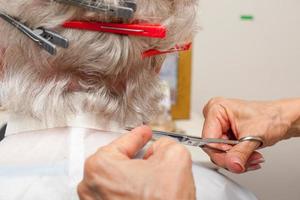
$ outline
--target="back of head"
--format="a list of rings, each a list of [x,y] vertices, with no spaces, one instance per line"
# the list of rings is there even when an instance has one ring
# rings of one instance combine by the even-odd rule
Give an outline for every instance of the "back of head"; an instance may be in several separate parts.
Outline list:
[[[33,116],[43,121],[64,120],[67,115],[83,112],[90,112],[98,114],[107,119],[116,121],[121,124],[131,124],[137,122],[146,121],[154,114],[161,96],[159,80],[156,73],[164,60],[164,56],[160,55],[146,58],[142,58],[142,53],[150,49],[167,50],[178,44],[182,44],[191,41],[195,26],[196,0],[137,0],[137,11],[129,22],[140,23],[163,24],[167,29],[167,38],[160,39],[82,30],[68,29],[61,27],[64,21],[75,20],[94,21],[120,23],[120,19],[78,7],[68,5],[51,0],[0,0],[0,10],[18,19],[32,29],[43,27],[55,31],[69,40],[70,45],[67,49],[59,48],[57,54],[53,56],[44,51],[25,35],[5,21],[0,19],[0,103],[9,111]],[[111,0],[99,1],[117,5],[123,1]]]

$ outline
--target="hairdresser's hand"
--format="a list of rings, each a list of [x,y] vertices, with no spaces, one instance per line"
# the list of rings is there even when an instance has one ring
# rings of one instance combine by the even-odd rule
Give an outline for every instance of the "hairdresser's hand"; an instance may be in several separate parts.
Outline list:
[[[144,159],[133,159],[136,154],[152,137],[151,130],[147,127],[143,126],[136,129],[113,142],[109,145],[101,148],[86,161],[85,167],[84,178],[78,187],[78,192],[81,200],[108,200],[112,199],[133,200],[163,200],[167,199],[178,200],[195,200],[195,187],[191,169],[192,165],[190,154],[183,146],[170,139],[163,138],[154,143],[148,150],[145,155]]]
[[[279,141],[294,136],[294,135],[288,133],[292,125],[299,116],[299,100],[290,100],[267,102],[258,102],[219,98],[214,98],[206,105],[203,112],[205,117],[205,122],[203,130],[203,137],[208,138],[232,138],[239,139],[246,136],[260,136],[265,142],[264,147],[273,145]],[[259,153],[255,151],[259,146],[259,142],[243,142],[233,147],[226,145],[214,145],[214,147],[223,149],[225,150],[231,148],[227,153],[223,153],[206,148],[205,150],[211,158],[214,163],[235,173],[240,173],[261,168],[261,163],[264,162],[263,156]]]

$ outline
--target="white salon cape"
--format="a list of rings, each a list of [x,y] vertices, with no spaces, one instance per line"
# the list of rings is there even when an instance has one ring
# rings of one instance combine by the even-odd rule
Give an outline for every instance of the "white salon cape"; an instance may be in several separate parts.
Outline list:
[[[99,127],[99,121],[90,116],[83,115],[68,122],[67,126],[62,128],[41,126],[37,121],[28,118],[13,116],[8,121],[8,125],[5,139],[0,144],[0,200],[79,200],[76,190],[78,184],[83,176],[83,168],[85,159],[96,151],[100,147],[107,144],[121,135],[119,130],[112,131],[113,129],[111,124],[108,130],[107,127]],[[252,200],[257,199],[252,193],[224,176],[216,171],[194,163],[193,167],[194,179],[196,183],[197,195],[197,199],[202,200]]]

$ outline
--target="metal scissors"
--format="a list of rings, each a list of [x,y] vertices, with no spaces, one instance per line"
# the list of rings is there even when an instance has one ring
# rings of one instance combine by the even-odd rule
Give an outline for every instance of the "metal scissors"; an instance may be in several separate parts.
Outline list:
[[[203,148],[208,148],[214,150],[225,152],[228,151],[210,146],[208,145],[211,144],[226,144],[234,146],[242,142],[249,141],[257,142],[261,143],[259,147],[262,147],[264,143],[262,138],[255,136],[250,136],[244,137],[238,140],[234,140],[215,138],[202,138],[193,136],[177,134],[178,133],[166,132],[162,131],[152,130],[153,136],[154,139],[158,139],[161,137],[170,137],[185,145]],[[126,130],[130,131],[134,128],[128,128]]]
[[[173,138],[175,139],[182,144],[196,147],[212,149],[213,150],[225,152],[229,150],[230,149],[227,150],[216,148],[208,145],[211,144],[226,144],[234,146],[242,142],[248,141],[259,142],[260,146],[259,147],[263,146],[263,139],[259,137],[255,136],[250,136],[244,137],[238,140],[234,140],[215,138],[202,138],[193,136],[177,134],[176,133],[160,131],[153,130],[154,139],[157,139],[164,136]]]

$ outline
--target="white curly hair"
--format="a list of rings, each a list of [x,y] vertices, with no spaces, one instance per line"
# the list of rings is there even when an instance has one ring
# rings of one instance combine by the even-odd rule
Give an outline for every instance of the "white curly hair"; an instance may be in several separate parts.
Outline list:
[[[197,0],[138,0],[136,13],[131,21],[139,21],[165,25],[168,31],[166,39],[158,39],[70,29],[61,28],[62,23],[69,20],[103,21],[119,21],[102,13],[97,13],[80,8],[56,2],[52,0],[0,0],[0,10],[18,19],[23,23],[32,28],[43,27],[55,31],[69,39],[70,45],[68,49],[58,49],[57,55],[53,56],[44,51],[14,27],[0,18],[0,103],[7,110],[14,113],[32,116],[45,122],[65,119],[67,115],[79,113],[92,112],[108,120],[113,120],[123,125],[147,121],[155,112],[161,96],[159,80],[156,72],[160,67],[165,57],[160,55],[142,59],[142,52],[151,49],[166,50],[178,44],[190,42],[197,26],[195,24]],[[116,0],[103,0],[116,5],[121,2]]]

